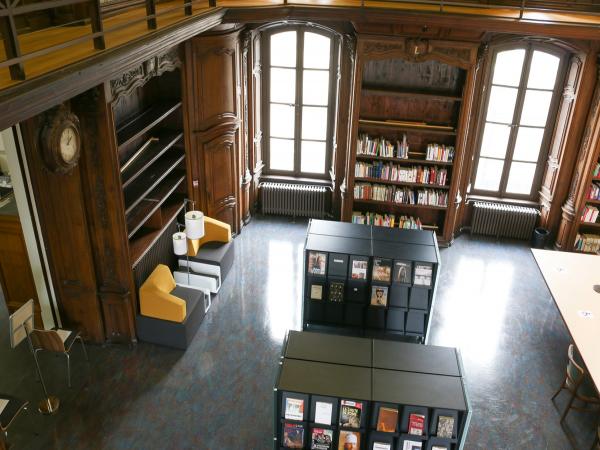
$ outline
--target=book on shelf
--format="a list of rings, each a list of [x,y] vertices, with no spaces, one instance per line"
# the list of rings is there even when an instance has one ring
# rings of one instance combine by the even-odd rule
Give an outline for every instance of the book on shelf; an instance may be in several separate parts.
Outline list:
[[[600,183],[592,183],[588,191],[587,195],[587,199],[590,200],[600,200]]]
[[[285,398],[285,413],[284,415],[285,419],[302,421],[304,417],[304,400],[290,397]]]
[[[425,416],[421,414],[411,413],[409,416],[408,430],[408,434],[422,436],[423,434],[424,428]]]
[[[311,251],[309,252],[308,269],[308,273],[315,275],[326,275],[327,253]]]
[[[596,178],[600,177],[600,162],[597,162],[595,165],[595,166],[592,173],[592,177]]]
[[[430,161],[452,162],[454,157],[454,147],[442,144],[432,143],[428,144],[426,152],[426,159]]]
[[[352,431],[344,430],[340,430],[339,434],[338,443],[338,450],[360,450],[360,443],[361,437],[360,433]]]
[[[579,251],[593,253],[598,253],[600,250],[600,235],[596,234],[584,233],[578,233],[576,237],[574,248]]]
[[[317,428],[313,428],[311,435],[311,443],[310,450],[333,450],[333,430],[329,429]]]
[[[380,226],[391,228],[413,229],[422,230],[422,224],[419,218],[404,215],[397,217],[393,214],[381,214],[373,212],[365,212],[365,213],[354,211],[352,214],[352,223]]]
[[[392,186],[367,183],[356,183],[354,187],[354,200],[370,200],[400,204],[447,207],[448,202],[448,192],[429,188],[415,190],[408,187]]]
[[[417,441],[405,440],[403,444],[402,450],[421,450],[422,448],[422,443],[421,441]]]
[[[283,447],[288,448],[296,448],[300,449],[304,448],[304,424],[290,423],[285,422],[283,428]]]
[[[385,307],[387,306],[388,292],[388,286],[372,286],[371,301],[371,306],[380,306]]]
[[[453,436],[454,425],[455,419],[453,416],[440,415],[438,418],[437,431],[436,435],[438,437],[451,439]]]
[[[361,422],[361,418],[363,407],[363,403],[354,401],[346,400],[341,400],[340,419],[340,427],[356,428],[360,428]]]
[[[329,402],[319,401],[315,401],[315,415],[314,419],[315,423],[326,425],[331,425],[331,421],[333,408],[333,404]]]
[[[395,433],[397,428],[398,418],[398,408],[380,407],[377,420],[377,425],[376,427],[377,431]]]
[[[404,134],[401,140],[398,140],[394,143],[382,137],[373,139],[368,134],[360,134],[357,143],[357,154],[361,155],[365,155],[385,157],[404,159],[408,158],[409,147],[406,134]]]
[[[581,217],[581,221],[587,223],[596,223],[598,218],[599,212],[598,207],[590,205],[585,205]]]
[[[435,166],[428,167],[419,165],[407,166],[402,166],[397,164],[380,162],[368,163],[357,161],[355,167],[355,177],[360,178],[374,178],[387,181],[446,186],[448,169]]]

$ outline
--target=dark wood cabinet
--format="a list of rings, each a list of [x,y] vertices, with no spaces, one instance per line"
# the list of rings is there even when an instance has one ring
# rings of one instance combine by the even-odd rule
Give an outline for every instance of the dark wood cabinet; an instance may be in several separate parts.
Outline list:
[[[240,74],[239,31],[229,33],[200,36],[191,40],[187,53],[189,57],[186,63],[186,86],[184,100],[187,104],[185,109],[190,111],[192,149],[190,153],[193,179],[193,195],[207,215],[230,224],[233,232],[238,233],[241,227],[240,194],[242,178],[240,171],[240,105],[241,78]]]

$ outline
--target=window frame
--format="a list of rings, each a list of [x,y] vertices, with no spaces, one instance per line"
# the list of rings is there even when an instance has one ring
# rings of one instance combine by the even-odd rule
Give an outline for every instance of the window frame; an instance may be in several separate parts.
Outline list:
[[[472,173],[471,173],[469,194],[479,196],[510,200],[538,201],[543,176],[553,134],[561,98],[561,93],[564,87],[568,54],[566,50],[559,47],[539,42],[529,42],[525,41],[502,44],[494,46],[491,52],[491,56],[484,75],[484,92],[481,112],[477,120],[477,132]],[[535,170],[529,194],[510,193],[506,191],[515,149],[517,134],[522,113],[533,54],[536,50],[550,54],[559,58],[556,78],[545,126]],[[509,50],[516,50],[524,48],[525,54],[521,76],[519,83],[508,142],[498,190],[485,190],[476,188],[475,184],[481,156],[482,144],[492,87],[493,74],[498,53]]]
[[[263,160],[264,164],[263,175],[267,176],[271,175],[284,177],[321,180],[329,180],[332,167],[336,123],[337,95],[339,69],[339,39],[337,33],[313,24],[277,25],[262,32],[261,44],[263,75],[263,81],[261,113],[263,122]],[[327,109],[327,127],[325,141],[325,165],[323,173],[301,172],[302,119],[302,106],[304,43],[304,34],[307,32],[323,35],[331,39],[330,52],[329,83],[329,89]],[[290,170],[270,169],[270,142],[271,138],[270,129],[270,77],[271,67],[270,40],[272,35],[289,31],[297,31],[296,54],[296,84],[294,109],[295,124],[294,133],[294,168]]]

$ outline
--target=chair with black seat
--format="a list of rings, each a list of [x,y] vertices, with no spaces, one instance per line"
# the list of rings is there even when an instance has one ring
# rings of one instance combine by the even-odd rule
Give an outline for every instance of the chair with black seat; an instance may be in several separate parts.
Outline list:
[[[3,450],[9,447],[7,443],[8,437],[8,430],[10,426],[16,418],[27,406],[29,402],[8,395],[0,394],[0,450]]]
[[[570,396],[567,405],[561,416],[560,423],[563,423],[568,413],[572,409],[587,412],[598,412],[598,409],[592,409],[596,406],[600,406],[600,399],[587,371],[583,366],[583,363],[578,362],[579,357],[575,354],[575,348],[572,343],[568,349],[568,361],[565,380],[552,398],[553,401],[563,389],[568,389]],[[584,404],[581,406],[573,406],[575,399]]]
[[[57,353],[61,353],[66,357],[67,367],[68,386],[71,387],[70,353],[76,340],[80,340],[86,361],[89,361],[84,342],[79,331],[73,331],[61,329],[46,330],[34,329],[29,332],[29,335],[35,356],[37,357],[37,353],[42,350]]]

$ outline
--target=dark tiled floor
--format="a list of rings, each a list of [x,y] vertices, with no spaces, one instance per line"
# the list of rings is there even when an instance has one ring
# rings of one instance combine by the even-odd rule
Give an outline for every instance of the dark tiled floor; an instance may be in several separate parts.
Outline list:
[[[11,437],[16,449],[270,449],[272,441],[272,390],[281,343],[287,329],[300,329],[302,250],[306,224],[256,218],[237,239],[236,264],[190,348],[182,352],[141,343],[133,349],[118,347],[89,347],[91,366],[86,366],[79,348],[73,357],[74,387],[67,390],[63,360],[47,355],[42,362],[50,390],[63,400],[58,415],[44,418],[31,408],[13,427]],[[569,449],[570,445],[558,423],[559,415],[549,399],[563,376],[569,337],[526,245],[476,241],[467,236],[459,238],[451,248],[442,250],[443,265],[430,343],[461,348],[473,409],[473,416],[466,449]],[[35,380],[32,360],[25,345],[9,351],[6,312],[3,305],[0,309],[0,390],[36,402],[41,396],[40,386]],[[566,421],[576,435],[581,448],[588,448],[592,439],[592,417],[575,412]]]

